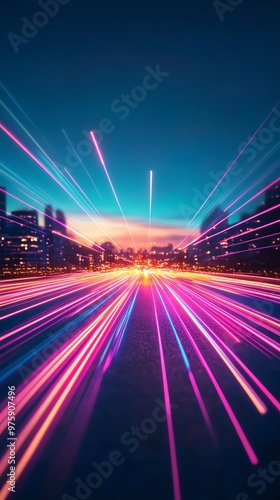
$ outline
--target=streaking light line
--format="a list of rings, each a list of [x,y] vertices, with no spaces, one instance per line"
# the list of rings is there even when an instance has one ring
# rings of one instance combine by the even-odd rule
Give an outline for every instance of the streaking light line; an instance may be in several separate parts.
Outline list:
[[[148,240],[149,246],[150,248],[151,238],[151,225],[152,209],[152,205],[153,187],[153,171],[150,171],[150,182],[149,199],[149,229]]]
[[[74,178],[65,167],[65,171],[72,181],[77,187],[85,197],[89,203],[92,207],[96,214],[106,223],[106,221],[102,215],[94,205],[85,193],[77,182]],[[124,246],[120,240],[119,241],[121,245],[120,245],[114,241],[111,237],[112,242],[120,249]],[[115,239],[117,237],[112,233]],[[107,225],[109,225],[108,223],[107,221]]]
[[[123,217],[126,226],[132,241],[135,251],[137,251],[137,249],[132,235],[126,218],[123,211],[113,185],[108,172],[102,155],[96,139],[93,132],[91,131],[90,130],[90,135],[93,141],[96,150],[102,165],[111,188],[116,201]]]
[[[216,190],[226,176],[232,168],[243,153],[248,146],[256,136],[271,115],[275,110],[280,102],[280,100],[274,107],[265,119],[250,138],[235,159],[228,168],[224,174],[210,193],[206,199],[193,217],[189,223],[190,224],[202,209],[212,195]],[[182,242],[177,246],[181,246],[184,240],[182,240]]]
[[[250,191],[261,182],[265,180],[267,176],[273,172],[278,166],[279,168],[280,161],[276,161],[270,168],[265,170],[262,174],[257,180],[257,181],[252,184],[242,193],[231,203],[224,209],[224,212],[228,212],[228,210]],[[244,181],[244,179],[242,179],[242,184]],[[280,145],[280,140],[279,142],[279,147]]]
[[[38,212],[43,215],[54,221],[67,229],[73,232],[97,247],[102,251],[104,251],[104,248],[100,246],[91,240],[74,229],[66,225],[41,211],[42,210],[37,209],[33,206],[27,202],[24,201],[14,195],[13,195],[7,191],[1,188],[0,189],[0,193],[1,191],[3,192],[20,202]]]
[[[151,291],[153,300],[156,325],[159,348],[161,367],[164,396],[166,411],[168,432],[171,463],[173,485],[174,495],[174,500],[181,500],[180,484],[179,479],[178,467],[176,449],[174,433],[172,417],[169,390],[164,356],[162,343],[159,323],[157,309],[154,295],[152,286]]]
[[[267,412],[267,409],[265,405],[248,382],[247,382],[239,371],[225,354],[223,350],[212,337],[217,335],[215,335],[210,327],[208,327],[208,331],[206,329],[206,325],[204,321],[188,306],[188,308],[180,298],[180,304],[210,343],[219,355],[234,376],[260,413],[263,414]],[[179,301],[178,295],[176,293],[175,295]],[[220,342],[224,348],[224,343],[220,341]],[[167,288],[171,291],[168,285],[166,284]],[[213,335],[211,336],[208,332],[209,331]]]
[[[212,379],[216,389],[217,390],[229,416],[243,445],[252,463],[254,464],[258,463],[257,457],[247,438],[244,433],[244,432],[239,423],[229,404],[217,383]],[[197,324],[197,321],[186,307],[179,297],[170,289],[170,291],[172,294],[181,305],[188,315],[193,318],[194,322]],[[200,325],[196,325],[200,328]]]
[[[231,224],[231,229],[235,227],[237,227],[244,223],[257,218],[263,215],[279,208],[280,204],[279,204],[272,207],[253,215],[244,220],[239,221],[239,222],[232,225]],[[206,239],[210,239],[220,234],[222,234],[228,231],[228,227],[220,231],[201,240],[200,238],[204,236],[216,226],[221,223],[221,221],[214,226],[208,229],[197,238],[185,246],[187,247],[191,245],[192,243],[196,242],[196,244],[198,244],[204,241],[206,241]],[[250,232],[248,231],[245,233],[247,234]],[[273,225],[275,222],[274,220]],[[270,225],[272,224],[271,222]]]
[[[101,195],[94,182],[88,171],[83,162],[81,158],[76,151],[72,143],[65,130],[63,128],[62,131],[65,137],[73,151],[77,159],[78,159],[85,171],[93,186],[100,197],[101,197]]]
[[[0,124],[0,128],[29,156],[60,186],[83,211],[99,228],[106,236],[110,237],[106,232],[91,216],[79,202],[75,198],[69,191],[52,173],[49,169],[45,167],[43,163],[34,156],[32,152],[28,150],[24,144],[19,141],[1,122]]]

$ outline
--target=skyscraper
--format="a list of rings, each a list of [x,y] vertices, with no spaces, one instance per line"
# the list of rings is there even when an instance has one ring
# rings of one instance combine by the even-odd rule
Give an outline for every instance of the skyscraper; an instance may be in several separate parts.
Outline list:
[[[46,231],[46,257],[45,255],[46,263],[46,267],[49,267],[53,266],[53,262],[54,258],[53,253],[54,249],[53,248],[53,237],[52,230],[54,229],[54,225],[55,221],[52,220],[53,216],[53,210],[51,205],[47,205],[45,208],[44,226]]]
[[[58,208],[55,213],[56,218],[56,222],[54,222],[54,229],[58,234],[53,234],[53,255],[54,259],[53,262],[54,266],[60,268],[64,266],[66,261],[65,254],[65,239],[62,235],[66,235],[66,219],[64,213]]]
[[[34,210],[18,210],[11,213],[10,220],[8,227],[8,233],[5,237],[4,247],[5,265],[16,272],[29,269],[29,270],[44,266],[44,252],[45,236],[38,226],[38,213]]]
[[[62,210],[58,209],[56,211],[56,219],[58,222],[56,230],[62,234],[66,235],[66,227],[65,227],[67,223],[66,218]]]
[[[45,208],[44,226],[46,230],[52,230],[54,225],[53,216],[53,210],[51,205],[47,205]]]

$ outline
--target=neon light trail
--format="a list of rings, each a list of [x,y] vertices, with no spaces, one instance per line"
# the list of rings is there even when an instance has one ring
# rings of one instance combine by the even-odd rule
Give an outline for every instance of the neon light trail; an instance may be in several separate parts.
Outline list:
[[[95,241],[77,222],[67,221],[61,210],[54,212],[47,203],[48,195],[44,190],[33,192],[32,185],[4,164],[0,172],[13,181],[19,193],[15,194],[1,186],[1,248],[7,245],[0,284],[0,384],[8,389],[8,421],[6,392],[0,405],[0,434],[5,437],[8,429],[8,445],[0,450],[0,500],[8,498],[7,480],[14,472],[10,467],[16,449],[16,483],[24,498],[33,498],[33,482],[40,491],[40,500],[49,500],[59,495],[62,500],[80,499],[96,493],[103,499],[110,498],[112,474],[118,498],[130,496],[139,475],[138,462],[153,472],[155,486],[160,483],[161,496],[176,500],[188,498],[194,481],[192,500],[199,494],[203,499],[216,488],[216,498],[224,500],[228,482],[235,488],[235,476],[240,466],[249,473],[252,467],[259,467],[274,441],[273,435],[265,451],[261,437],[279,423],[280,397],[277,377],[280,355],[280,287],[276,261],[279,253],[279,177],[271,166],[272,178],[268,181],[264,174],[228,204],[231,214],[220,209],[204,228],[194,227],[182,241],[184,248],[152,246],[156,228],[153,203],[154,172],[149,170],[149,210],[143,225],[146,241],[148,224],[148,250],[138,250],[94,133],[89,133],[121,215],[122,237],[117,234],[112,220],[102,214],[77,174],[64,167],[62,172],[27,130],[27,135],[41,152],[35,151],[19,136],[1,123],[1,133],[68,197],[108,239]],[[262,201],[255,212],[230,225],[227,219],[257,200]],[[217,466],[228,479],[217,488],[212,482]],[[35,265],[24,263],[25,256],[33,255],[34,247],[43,260]],[[6,209],[6,198],[28,208],[10,213]],[[232,460],[236,471],[231,480],[227,475],[227,464]],[[263,265],[263,251],[272,256],[267,272]],[[130,471],[131,481],[122,493],[126,471]],[[205,481],[201,484],[196,465],[198,459]],[[255,252],[259,256],[254,268],[249,268]],[[44,218],[44,226],[38,224],[38,214]],[[209,461],[214,466],[213,475],[209,474]],[[128,240],[132,247],[124,249]],[[156,498],[159,490],[150,493]],[[147,195],[143,201],[147,208]]]
[[[225,1],[157,3],[100,2],[60,0],[2,1],[0,21],[4,35],[1,40],[0,116],[0,500],[256,500],[280,500],[280,86],[279,43],[280,2]]]
[[[0,124],[1,132],[69,197],[109,240],[96,242],[76,223],[69,221],[57,210],[56,214],[45,205],[49,195],[43,190],[33,193],[32,185],[3,164],[1,172],[17,186],[17,196],[1,186],[1,228],[12,227],[11,238],[2,231],[8,251],[0,284],[0,384],[8,389],[8,414],[12,419],[7,421],[7,394],[3,396],[0,408],[0,433],[4,436],[8,432],[8,445],[0,450],[0,500],[8,498],[7,480],[13,472],[10,466],[16,449],[16,483],[25,498],[33,498],[33,482],[40,491],[40,500],[54,499],[58,491],[62,500],[75,500],[97,493],[104,499],[110,498],[110,477],[114,473],[114,487],[121,499],[126,469],[130,471],[132,484],[125,489],[124,498],[130,495],[139,476],[138,461],[154,472],[155,482],[169,499],[180,500],[188,499],[193,477],[195,497],[207,498],[208,492],[213,490],[213,476],[207,477],[210,462],[223,471],[228,482],[219,486],[215,497],[224,500],[229,480],[233,489],[236,481],[228,479],[226,467],[232,455],[236,474],[240,466],[249,473],[252,467],[259,467],[266,456],[261,437],[279,423],[280,397],[277,377],[280,355],[280,288],[276,262],[279,251],[279,178],[271,167],[272,178],[268,182],[264,173],[228,206],[233,211],[229,214],[222,210],[204,228],[193,228],[182,241],[184,248],[151,246],[154,172],[149,170],[149,211],[144,226],[146,235],[148,219],[148,251],[138,250],[94,133],[89,133],[121,215],[122,237],[118,236],[113,226],[93,202],[86,187],[78,181],[79,176],[65,168],[61,172],[28,131],[27,135],[41,151],[40,157],[4,125]],[[28,250],[28,238],[21,236],[14,263],[11,244],[24,232],[30,235],[30,256],[37,241],[41,242],[47,265],[29,266],[24,276],[19,247]],[[261,251],[273,251],[272,267],[258,275],[245,274],[254,253],[261,259]],[[227,218],[263,196],[264,200],[256,211],[229,225]],[[27,207],[28,211],[16,211],[9,215],[6,210],[6,198]],[[206,481],[200,485],[194,456],[198,459]],[[33,221],[37,214],[44,218],[44,227]],[[221,260],[218,274],[212,266]],[[47,473],[41,477],[47,461],[50,465]],[[126,251],[124,240],[133,243]],[[233,266],[233,275],[225,272]],[[153,236],[156,230],[153,214]],[[186,464],[191,472],[185,475]],[[245,267],[243,275],[239,260]],[[58,255],[60,266],[54,263]]]
[[[174,499],[179,500],[185,487],[185,480],[181,472],[182,444],[176,430],[181,418],[185,419],[184,453],[193,453],[193,444],[188,427],[194,417],[205,440],[205,452],[221,453],[229,444],[243,463],[255,465],[259,463],[261,451],[258,441],[251,430],[256,421],[261,431],[280,410],[279,387],[266,376],[280,358],[279,323],[273,312],[280,310],[280,287],[275,281],[244,276],[216,275],[161,271],[156,270],[128,270],[42,278],[7,280],[0,285],[1,358],[1,385],[13,379],[16,385],[17,435],[17,482],[24,485],[36,464],[57,444],[58,456],[65,453],[64,474],[70,473],[76,454],[92,425],[93,447],[96,428],[94,421],[95,410],[99,413],[98,400],[106,390],[106,380],[120,376],[125,369],[133,384],[122,391],[132,396],[136,377],[143,382],[147,376],[141,371],[149,356],[154,379],[147,398],[160,398],[168,416],[159,433],[167,426],[166,457],[170,456],[170,485],[173,489]],[[5,433],[7,425],[6,401],[0,410],[0,433]],[[6,477],[9,449],[1,455],[0,466],[1,478]],[[67,422],[68,439],[57,441],[59,432]],[[1,500],[6,498],[6,483],[2,481],[0,493]],[[76,483],[68,480],[67,487],[75,491]],[[236,397],[243,399],[242,407],[236,403]],[[144,345],[148,331],[150,347]],[[273,309],[265,309],[268,303]],[[150,415],[143,413],[143,419]],[[176,378],[181,381],[179,388]],[[178,405],[178,410],[171,410]]]

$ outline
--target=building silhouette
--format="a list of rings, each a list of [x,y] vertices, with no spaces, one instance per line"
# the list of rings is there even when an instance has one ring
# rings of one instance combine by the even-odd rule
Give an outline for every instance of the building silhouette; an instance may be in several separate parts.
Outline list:
[[[11,213],[6,222],[5,234],[1,238],[1,261],[2,267],[11,269],[11,270],[40,268],[45,265],[45,249],[46,235],[40,228],[38,224],[38,213],[34,210],[18,210]]]
[[[225,217],[225,213],[216,208],[203,222],[201,229],[201,234],[207,231],[206,235],[199,238],[191,247],[189,253],[190,263],[197,266],[212,267],[216,266],[236,270],[261,271],[280,271],[280,207],[276,206],[280,204],[280,183],[277,182],[265,192],[265,198],[262,204],[257,208],[253,214],[242,214],[241,219],[237,225],[233,224],[229,225],[227,219],[220,224],[217,223]]]
[[[45,207],[43,228],[39,224],[37,210],[17,210],[7,215],[5,188],[0,188],[0,275],[5,276],[33,273],[43,274],[84,270],[103,270],[112,267],[150,267],[187,269],[191,267],[211,270],[276,273],[280,273],[280,206],[280,183],[275,183],[266,191],[263,203],[251,214],[242,214],[240,222],[229,225],[228,216],[220,207],[216,207],[203,222],[201,226],[201,236],[187,250],[178,248],[174,250],[172,244],[161,246],[154,245],[150,251],[145,250],[136,252],[131,248],[117,250],[111,242],[107,241],[102,244],[104,250],[100,252],[94,246],[91,248],[71,239],[67,233],[67,222],[63,211],[59,209],[54,210],[50,204]]]
[[[0,190],[0,272],[7,275],[10,273],[14,275],[25,273],[34,272],[41,270],[50,271],[54,269],[59,270],[69,270],[73,262],[77,265],[77,256],[79,244],[67,245],[67,241],[65,237],[67,233],[67,223],[64,213],[58,208],[55,213],[50,205],[46,205],[44,213],[44,227],[39,226],[38,213],[36,210],[17,210],[8,215],[6,209],[6,193]]]

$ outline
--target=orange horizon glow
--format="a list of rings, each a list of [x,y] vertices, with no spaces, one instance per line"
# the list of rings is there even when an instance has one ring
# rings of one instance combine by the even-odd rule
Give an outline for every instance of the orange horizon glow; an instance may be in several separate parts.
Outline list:
[[[199,230],[188,229],[187,232],[184,227],[178,225],[178,220],[176,220],[176,225],[174,225],[174,221],[170,219],[165,225],[158,222],[153,222],[150,246],[156,245],[165,246],[170,243],[175,247],[178,242],[189,233],[193,239],[200,235]],[[124,222],[121,217],[112,216],[104,221],[98,220],[99,226],[105,230],[110,235],[113,240],[117,240],[122,248],[127,248],[131,247],[131,239]],[[68,224],[70,228],[72,223],[78,226],[82,234],[99,244],[101,244],[108,240],[107,236],[91,221],[83,217],[79,214],[73,214],[69,217]],[[148,222],[134,218],[129,219],[129,226],[138,249],[149,249],[148,234]],[[85,242],[82,238],[74,238],[84,244]]]

